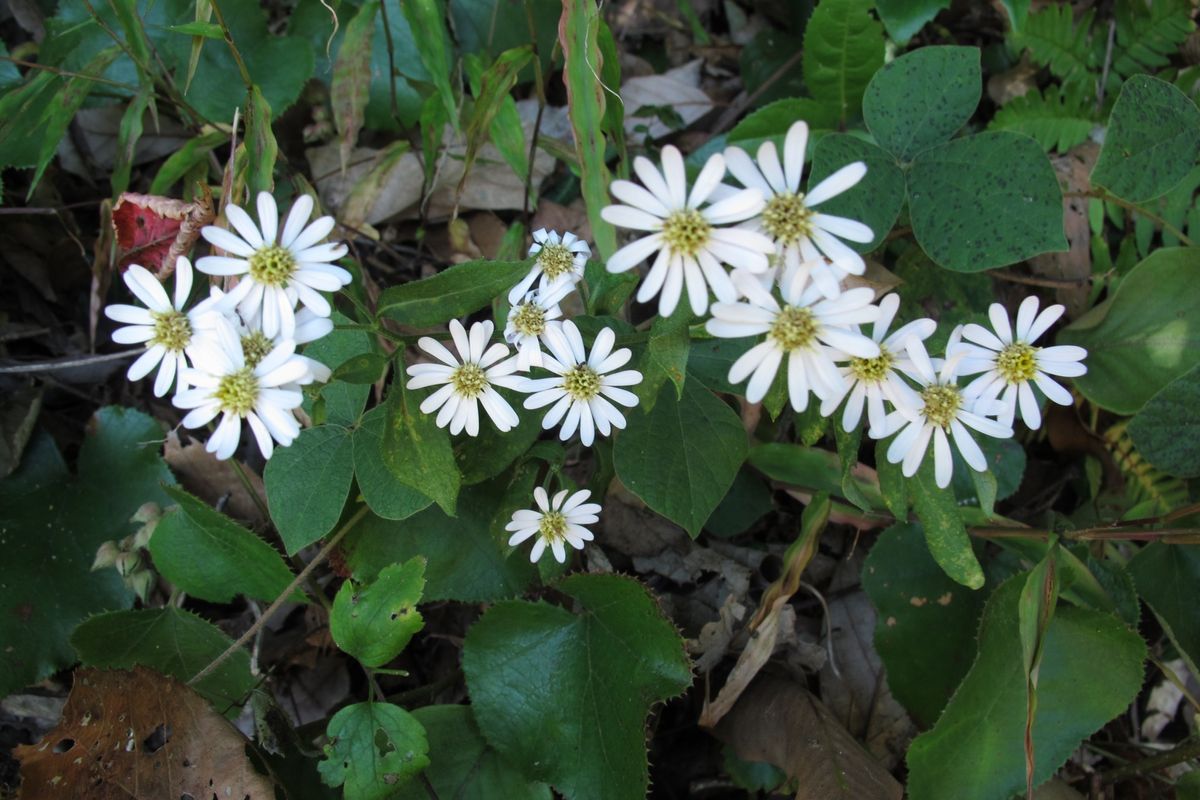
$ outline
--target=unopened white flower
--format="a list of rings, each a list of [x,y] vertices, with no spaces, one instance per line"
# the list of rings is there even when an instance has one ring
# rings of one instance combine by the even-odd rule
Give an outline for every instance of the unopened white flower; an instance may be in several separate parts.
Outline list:
[[[900,297],[893,292],[879,301],[880,317],[874,322],[871,338],[879,345],[880,355],[873,358],[863,358],[839,353],[834,359],[848,362],[838,367],[845,381],[842,390],[822,400],[820,414],[830,417],[845,398],[846,402],[841,419],[844,431],[852,431],[859,425],[865,404],[870,425],[869,434],[874,438],[881,438],[886,416],[885,400],[896,408],[913,407],[919,404],[919,398],[898,373],[916,378],[912,362],[906,350],[911,339],[922,342],[933,334],[937,325],[932,319],[924,318],[907,323],[889,335],[888,331],[900,305]]]
[[[584,526],[598,521],[601,508],[600,504],[584,502],[590,497],[590,491],[584,490],[571,493],[565,489],[557,492],[551,500],[545,489],[539,486],[533,492],[538,509],[517,510],[505,529],[514,532],[507,543],[511,546],[519,545],[535,535],[537,539],[534,544],[530,556],[531,562],[537,562],[548,546],[559,563],[565,563],[566,557],[565,543],[578,550],[582,550],[586,542],[594,538],[593,534]]]
[[[998,397],[1003,407],[998,418],[1002,424],[1012,425],[1019,406],[1021,418],[1030,429],[1039,429],[1042,420],[1038,401],[1033,391],[1034,384],[1052,402],[1062,405],[1072,405],[1072,394],[1049,376],[1077,377],[1086,373],[1086,367],[1082,362],[1088,351],[1078,346],[1037,347],[1033,343],[1051,327],[1065,311],[1064,305],[1050,305],[1038,314],[1039,298],[1029,295],[1018,307],[1014,334],[1005,308],[998,303],[990,305],[989,316],[995,333],[977,324],[967,324],[962,333],[964,341],[958,347],[965,355],[959,374],[984,373],[964,388],[964,396],[971,400],[989,401]]]
[[[226,216],[236,233],[214,226],[207,226],[200,231],[207,241],[231,255],[225,256],[208,256],[198,260],[196,266],[203,273],[224,276],[241,276],[237,285],[225,295],[224,302],[231,306],[236,305],[244,319],[257,319],[261,314],[261,328],[269,338],[281,333],[289,339],[294,335],[296,301],[320,316],[327,317],[332,313],[330,303],[320,292],[337,290],[351,282],[353,276],[348,271],[332,263],[347,253],[346,245],[339,243],[320,243],[333,229],[335,222],[332,216],[321,217],[306,226],[313,209],[312,197],[302,195],[296,199],[281,230],[278,209],[274,198],[265,191],[257,196],[258,227],[243,209],[233,204],[226,206]]]
[[[786,267],[794,267],[803,261],[816,261],[824,254],[833,264],[814,269],[813,280],[827,296],[836,296],[845,273],[860,275],[865,272],[865,263],[861,256],[840,240],[862,243],[873,241],[873,231],[862,222],[819,212],[815,207],[857,185],[866,173],[868,167],[861,161],[845,165],[821,181],[806,194],[800,191],[809,132],[806,122],[797,121],[790,127],[785,140],[782,164],[774,142],[765,142],[759,148],[756,162],[742,149],[730,146],[723,153],[729,170],[744,186],[760,189],[766,201],[761,215],[756,218],[757,228],[772,238],[778,255]]]
[[[571,290],[572,286],[568,282],[528,292],[511,306],[507,319],[504,335],[505,340],[517,350],[517,370],[524,372],[532,366],[543,367],[541,340],[549,326],[553,325],[563,314],[559,303]]]
[[[773,245],[763,234],[726,226],[752,218],[765,207],[762,192],[754,188],[733,193],[703,208],[725,175],[725,161],[718,153],[710,157],[688,193],[683,157],[677,148],[669,145],[662,149],[662,172],[643,156],[635,159],[633,168],[645,187],[626,180],[614,180],[609,191],[625,205],[611,205],[601,210],[601,216],[613,225],[650,233],[618,250],[607,262],[607,271],[614,273],[626,272],[654,254],[658,254],[637,293],[637,300],[644,303],[659,295],[659,314],[666,317],[676,308],[685,284],[693,313],[703,315],[709,306],[709,287],[720,302],[734,302],[738,295],[722,263],[759,272],[766,270]]]
[[[495,386],[513,387],[515,380],[511,377],[516,368],[515,359],[502,360],[508,355],[508,348],[502,343],[489,344],[495,327],[491,321],[475,322],[468,333],[459,320],[450,320],[449,328],[457,356],[443,345],[430,337],[422,337],[418,342],[419,347],[441,363],[423,363],[408,367],[407,372],[411,378],[406,387],[411,390],[440,385],[439,389],[425,399],[420,406],[421,413],[430,414],[440,409],[435,422],[440,427],[449,427],[450,433],[456,435],[465,430],[469,436],[478,436],[480,422],[479,405],[483,407],[498,429],[504,433],[519,424],[519,417],[506,400],[496,391]]]
[[[578,428],[583,446],[591,446],[597,429],[602,436],[610,435],[612,428],[625,428],[626,418],[613,403],[632,408],[638,404],[638,397],[622,387],[636,385],[642,381],[643,375],[635,370],[614,371],[627,364],[632,354],[628,348],[613,350],[616,334],[607,327],[596,336],[589,356],[576,325],[568,320],[547,329],[543,339],[549,352],[544,358],[544,365],[555,377],[536,379],[523,379],[515,388],[531,395],[523,402],[526,409],[537,409],[553,404],[541,423],[548,430],[561,422],[560,440],[568,440]]]
[[[587,261],[591,254],[591,249],[587,242],[577,237],[574,233],[566,232],[560,237],[556,231],[549,231],[543,228],[534,232],[529,254],[536,257],[534,265],[523,279],[510,290],[508,298],[510,304],[515,304],[529,292],[536,279],[540,290],[557,289],[565,285],[568,291],[583,278]]]
[[[873,321],[879,317],[880,309],[872,304],[873,291],[866,287],[849,290],[834,298],[825,297],[818,288],[808,282],[811,265],[793,271],[781,291],[783,304],[755,282],[745,282],[742,287],[749,297],[745,302],[714,304],[706,328],[711,335],[722,338],[738,338],[766,334],[766,338],[737,359],[731,367],[728,380],[735,384],[747,380],[746,400],[759,403],[765,396],[785,355],[787,360],[788,391],[792,407],[797,411],[806,410],[810,391],[823,400],[844,390],[845,380],[834,362],[838,357],[877,358],[881,353],[879,344],[850,327]]]
[[[221,460],[231,457],[239,444],[242,419],[248,422],[263,456],[269,459],[273,451],[273,440],[286,447],[299,435],[299,424],[290,412],[301,405],[303,398],[299,390],[284,387],[297,383],[308,371],[308,366],[294,354],[295,343],[287,339],[277,345],[253,367],[246,362],[240,338],[231,323],[223,317],[210,316],[212,334],[196,338],[190,353],[193,367],[184,371],[184,377],[194,388],[177,393],[172,401],[176,407],[190,410],[181,422],[185,428],[202,427],[221,414],[221,419],[205,447]]]
[[[915,408],[901,407],[889,414],[884,425],[884,436],[900,431],[887,449],[886,458],[891,463],[902,463],[902,475],[909,477],[915,474],[932,438],[934,446],[934,460],[936,484],[943,489],[949,485],[953,469],[953,459],[949,442],[951,437],[966,463],[973,469],[982,472],[988,469],[987,459],[967,428],[998,438],[1010,438],[1013,434],[1012,427],[987,417],[993,410],[989,405],[976,403],[973,407],[956,382],[961,353],[943,360],[937,372],[920,341],[910,340],[908,349],[915,372],[914,378],[920,386],[920,404]],[[947,352],[956,352],[958,329],[951,336]]]

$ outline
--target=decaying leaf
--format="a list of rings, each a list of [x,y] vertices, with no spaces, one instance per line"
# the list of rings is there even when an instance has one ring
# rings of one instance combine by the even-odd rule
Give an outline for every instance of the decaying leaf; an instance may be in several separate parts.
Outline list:
[[[1073,148],[1065,154],[1053,158],[1052,163],[1064,191],[1064,228],[1069,244],[1068,251],[1043,254],[1030,259],[1030,268],[1036,274],[1066,281],[1078,281],[1076,286],[1066,285],[1055,290],[1055,300],[1067,306],[1069,318],[1077,316],[1090,306],[1090,290],[1087,281],[1091,274],[1091,233],[1088,218],[1088,198],[1078,195],[1090,190],[1090,174],[1098,156],[1100,147],[1095,142],[1086,142]]]
[[[112,224],[116,234],[119,253],[117,267],[122,272],[132,264],[138,264],[152,271],[161,279],[172,274],[178,256],[186,254],[198,239],[202,228],[214,220],[212,198],[206,187],[202,187],[202,194],[194,203],[165,197],[126,192],[121,195],[112,211]]]
[[[140,666],[131,671],[78,670],[60,724],[37,744],[17,747],[15,755],[21,763],[22,797],[28,800],[47,798],[88,798],[92,800],[161,800],[165,798],[234,798],[238,800],[274,800],[273,783],[255,771],[245,753],[245,738],[195,692],[175,680]]]
[[[219,460],[207,450],[201,441],[194,440],[183,446],[176,431],[170,431],[167,436],[163,453],[164,459],[178,478],[182,486],[195,496],[214,506],[221,508],[224,513],[256,529],[266,525],[268,521],[262,512],[266,505],[266,492],[261,477],[248,468],[242,467],[249,483],[262,501],[257,503],[238,475],[232,462]]]
[[[646,125],[650,138],[659,138],[672,132],[672,128],[658,117],[633,115],[637,110],[645,108],[667,107],[676,112],[684,128],[712,110],[713,102],[700,87],[702,59],[696,59],[662,74],[632,78],[626,81],[620,91],[622,102],[627,111],[625,118],[626,132],[633,135],[641,125]]]

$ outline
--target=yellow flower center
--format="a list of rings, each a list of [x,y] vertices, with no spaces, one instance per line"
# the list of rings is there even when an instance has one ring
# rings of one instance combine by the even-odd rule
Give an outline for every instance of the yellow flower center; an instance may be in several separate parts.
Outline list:
[[[260,389],[258,378],[254,375],[252,367],[246,367],[238,371],[225,376],[221,380],[214,394],[215,399],[220,403],[222,410],[244,417],[253,409],[258,397]]]
[[[796,349],[808,347],[816,340],[817,325],[810,309],[785,305],[772,324],[768,332],[768,338],[776,342],[785,353]]]
[[[957,387],[945,385],[931,385],[922,392],[922,398],[924,402],[923,414],[931,422],[944,429],[948,428],[957,415],[962,403],[961,393]]]
[[[569,273],[574,268],[574,255],[566,245],[560,244],[546,244],[538,253],[537,262],[546,276],[553,280]]]
[[[246,365],[251,368],[257,367],[262,360],[274,347],[274,343],[260,331],[254,331],[240,339]]]
[[[518,306],[512,318],[512,325],[517,332],[525,336],[537,336],[545,331],[545,312],[535,303],[527,302]]]
[[[174,310],[163,312],[151,312],[154,326],[154,334],[150,344],[156,344],[161,345],[171,352],[182,352],[190,342],[192,335],[192,329],[187,314]]]
[[[711,225],[697,210],[686,209],[672,212],[663,222],[663,239],[671,251],[681,255],[693,257],[707,244],[711,231]]]
[[[558,511],[551,511],[544,514],[539,524],[539,533],[541,537],[549,543],[564,540],[567,526],[567,521],[565,515]]]
[[[1033,379],[1037,371],[1036,348],[1024,343],[1016,342],[1003,347],[997,358],[996,369],[1008,384],[1017,384],[1027,382]]]
[[[456,393],[469,399],[479,396],[489,386],[484,370],[474,363],[466,363],[455,369],[451,376],[451,382],[454,386]]]
[[[859,381],[866,383],[881,383],[886,377],[893,364],[893,357],[887,350],[881,347],[881,355],[873,358],[866,358],[852,357],[848,365],[852,376]]]
[[[563,389],[576,400],[587,401],[596,396],[600,389],[600,377],[593,369],[586,365],[578,365],[564,374],[563,379]]]
[[[276,244],[271,244],[256,251],[249,259],[249,275],[258,283],[269,286],[284,286],[296,269],[296,260],[289,250]]]
[[[804,194],[786,193],[773,196],[767,202],[762,215],[763,225],[768,234],[778,242],[786,246],[794,245],[811,234],[811,218],[813,213],[803,202]]]

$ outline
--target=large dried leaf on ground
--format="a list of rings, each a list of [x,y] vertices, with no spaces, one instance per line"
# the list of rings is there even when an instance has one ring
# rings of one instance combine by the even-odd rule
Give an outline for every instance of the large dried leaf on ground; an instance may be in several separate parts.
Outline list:
[[[211,197],[206,190],[194,203],[165,197],[125,192],[121,195],[113,209],[112,220],[120,253],[118,269],[123,272],[131,263],[144,266],[162,278],[171,274],[178,256],[186,254],[198,239],[202,228],[214,220],[214,212]]]
[[[256,772],[245,754],[245,738],[194,692],[173,679],[139,666],[132,671],[79,670],[59,726],[37,744],[18,747],[14,755],[21,761],[22,795],[25,799],[84,797],[99,800],[155,800],[188,796],[270,800],[275,796],[271,781]]]

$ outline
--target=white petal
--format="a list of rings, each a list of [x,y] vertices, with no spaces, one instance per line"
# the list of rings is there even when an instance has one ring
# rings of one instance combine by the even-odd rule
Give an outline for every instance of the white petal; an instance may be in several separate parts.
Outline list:
[[[683,158],[679,150],[674,145],[666,145],[661,152],[661,160],[662,172],[669,194],[670,203],[669,207],[673,209],[681,209],[685,207],[687,185],[685,167]]]
[[[216,247],[228,253],[245,258],[252,256],[256,251],[256,247],[243,239],[233,232],[216,226],[205,226],[201,231],[203,238]],[[195,266],[202,272],[210,272],[204,265],[205,259],[201,258]]]
[[[640,263],[662,247],[662,233],[656,233],[636,240],[616,251],[608,261],[606,267],[609,273],[619,273],[624,272]]]
[[[1041,425],[1041,416],[1039,404],[1033,392],[1029,382],[1021,382],[1018,387],[1018,398],[1022,419],[1030,429],[1038,429]]]
[[[725,174],[725,165],[723,157],[719,154],[713,154],[708,159],[697,177],[687,200],[687,207],[694,210],[706,201],[723,178]]]
[[[1054,304],[1043,310],[1031,324],[1023,336],[1023,340],[1027,343],[1031,343],[1035,341],[1051,327],[1065,312],[1065,306]]]
[[[663,219],[671,212],[662,202],[646,189],[631,181],[625,180],[615,180],[610,185],[610,191],[612,195],[626,205],[643,210]]]
[[[1002,305],[998,303],[994,303],[989,306],[988,315],[997,336],[1004,344],[1010,344],[1013,340],[1012,332],[1007,312]]]
[[[280,244],[286,248],[290,248],[297,237],[304,228],[312,212],[314,205],[312,197],[306,194],[301,194],[294,202],[286,219],[280,240]]]
[[[653,232],[661,231],[663,227],[663,220],[646,211],[626,205],[610,205],[602,209],[601,215],[604,220],[619,227],[642,231]]]
[[[775,144],[771,141],[767,141],[760,145],[757,154],[757,163],[764,177],[775,194],[787,193],[787,185],[782,166],[780,162]]]
[[[820,181],[804,198],[805,204],[810,208],[819,204],[846,191],[854,186],[865,176],[867,169],[865,163],[860,161],[846,165]]]
[[[638,155],[634,160],[634,171],[645,186],[667,209],[677,209],[682,208],[682,199],[678,205],[673,202],[671,192],[662,174],[649,159]]]
[[[1037,386],[1050,401],[1060,405],[1068,406],[1073,404],[1073,399],[1071,393],[1059,384],[1040,372],[1035,374],[1034,380]]]
[[[956,446],[966,462],[974,471],[985,472],[988,468],[987,460],[981,449],[967,430],[958,420],[953,420],[950,427]]]
[[[279,216],[277,204],[270,192],[262,191],[258,194],[256,202],[260,228],[263,239],[267,245],[275,242],[278,229]],[[264,456],[269,458],[269,454],[264,449]]]
[[[161,345],[154,345],[149,348],[131,364],[127,372],[127,379],[131,381],[139,381],[153,370],[163,358],[166,353],[166,348]]]
[[[335,225],[335,219],[331,216],[323,216],[314,221],[297,236],[287,247],[294,252],[299,252],[315,245],[331,233]]]
[[[795,193],[799,191],[806,154],[809,130],[806,123],[800,119],[791,125],[785,138],[783,158],[786,185],[789,192]]]
[[[814,225],[840,238],[859,243],[868,243],[873,240],[874,234],[871,228],[858,221],[843,217],[818,213],[813,216],[812,221]]]
[[[943,489],[949,486],[953,469],[953,458],[948,440],[945,431],[940,427],[936,427],[933,434],[934,440],[935,480],[938,487]]]
[[[773,193],[771,188],[747,152],[737,147],[730,146],[725,149],[724,158],[729,171],[745,187],[759,189],[764,196],[769,196]]]
[[[135,264],[129,267],[124,276],[125,283],[133,294],[146,306],[152,311],[165,312],[173,310],[170,299],[159,281],[147,269]]]

